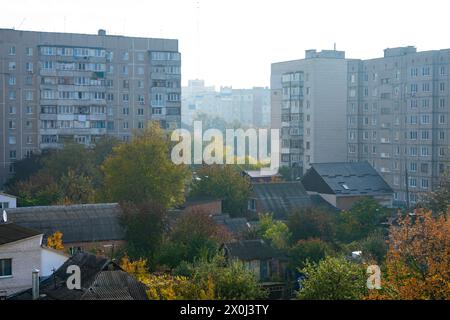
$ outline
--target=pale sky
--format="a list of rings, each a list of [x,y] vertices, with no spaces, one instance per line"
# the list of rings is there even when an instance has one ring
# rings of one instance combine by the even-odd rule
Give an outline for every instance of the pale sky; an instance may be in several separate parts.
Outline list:
[[[0,7],[0,28],[14,28],[24,30],[69,32],[80,33],[97,33],[98,28],[106,29],[108,34],[134,36],[172,38],[179,40],[179,48],[182,55],[182,81],[185,85],[188,79],[202,78],[209,85],[227,85],[236,88],[249,88],[255,86],[270,86],[270,63],[303,58],[305,49],[332,49],[335,42],[338,50],[345,50],[347,58],[373,58],[382,56],[384,48],[411,45],[417,46],[419,51],[446,48],[450,48],[450,1],[446,0],[236,0],[125,0],[72,0],[2,0]],[[198,2],[201,9],[196,10]]]

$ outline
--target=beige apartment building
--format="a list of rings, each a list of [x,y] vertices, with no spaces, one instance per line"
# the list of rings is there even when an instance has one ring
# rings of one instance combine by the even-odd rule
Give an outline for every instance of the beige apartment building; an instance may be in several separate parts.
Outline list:
[[[14,162],[46,148],[56,148],[66,141],[74,141],[88,145],[94,143],[100,136],[113,135],[124,141],[129,141],[133,131],[143,129],[150,120],[159,121],[162,127],[168,130],[172,130],[181,126],[181,57],[178,48],[178,40],[143,38],[108,35],[101,29],[96,35],[27,31],[0,29],[0,188],[14,171]]]

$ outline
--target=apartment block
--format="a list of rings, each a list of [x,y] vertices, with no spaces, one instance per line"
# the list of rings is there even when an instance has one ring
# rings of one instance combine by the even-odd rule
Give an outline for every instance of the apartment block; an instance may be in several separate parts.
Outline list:
[[[347,62],[344,51],[326,50],[319,52],[315,50],[307,50],[304,59],[275,63],[271,66],[271,125],[273,129],[280,129],[280,140],[281,154],[280,165],[297,168],[297,175],[301,175],[309,168],[311,163],[338,162],[347,160],[347,119],[346,115],[347,103]]]
[[[46,148],[57,148],[66,141],[74,141],[88,145],[94,143],[100,136],[112,135],[128,142],[133,131],[145,128],[147,122],[151,120],[159,121],[163,128],[170,130],[181,127],[181,59],[177,40],[129,37],[108,35],[101,29],[96,35],[24,31],[5,29],[0,30],[0,187],[14,171],[14,162]]]
[[[348,102],[347,106],[348,122],[348,161],[369,161],[395,191],[395,200],[398,205],[413,204],[420,200],[421,194],[431,191],[437,185],[439,178],[449,168],[450,102],[450,49],[419,52],[413,47],[403,47],[384,50],[384,57],[367,60],[353,60],[348,62]]]
[[[212,117],[219,117],[231,125],[233,123],[239,123],[243,126],[262,128],[268,128],[270,125],[270,89],[266,87],[255,87],[248,89],[235,89],[231,87],[222,87],[217,92],[214,86],[205,86],[204,80],[190,80],[187,87],[183,87],[182,112],[182,122],[187,125],[192,126],[193,121],[198,118],[200,114],[206,114]]]

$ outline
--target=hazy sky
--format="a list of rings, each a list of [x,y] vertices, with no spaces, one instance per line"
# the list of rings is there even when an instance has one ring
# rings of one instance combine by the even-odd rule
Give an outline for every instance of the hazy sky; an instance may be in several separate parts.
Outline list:
[[[382,56],[384,48],[408,45],[415,45],[420,50],[450,48],[450,1],[446,0],[284,0],[131,0],[79,0],[75,1],[61,0],[2,0],[0,7],[0,27],[42,31],[62,31],[80,33],[96,33],[99,28],[107,29],[107,33],[134,36],[174,38],[179,39],[179,45],[182,56],[182,80],[185,85],[188,79],[203,78],[209,85],[231,85],[236,88],[245,88],[255,86],[270,86],[270,63],[275,62],[303,58],[305,49],[332,49],[335,42],[338,50],[345,50],[348,58],[370,58]],[[196,10],[198,2],[200,9]]]

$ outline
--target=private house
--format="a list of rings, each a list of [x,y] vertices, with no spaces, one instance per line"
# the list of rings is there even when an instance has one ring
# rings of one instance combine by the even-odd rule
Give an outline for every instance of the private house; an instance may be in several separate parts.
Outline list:
[[[209,197],[205,197],[188,197],[183,205],[178,208],[184,213],[191,212],[204,212],[213,215],[222,214],[222,199],[213,198]]]
[[[17,206],[17,199],[15,196],[8,194],[0,192],[0,210],[5,209],[12,208],[16,208]]]
[[[95,250],[99,255],[113,256],[114,252],[124,244],[125,231],[120,222],[120,218],[122,214],[122,210],[117,203],[109,203],[104,204],[92,204],[59,206],[24,207],[6,210],[11,221],[21,226],[37,230],[47,237],[58,231],[63,233],[62,241],[66,249],[73,253],[80,250],[90,251]]]
[[[239,241],[226,243],[222,245],[221,249],[227,261],[231,261],[235,260],[243,262],[246,268],[253,271],[260,282],[270,282],[275,280],[279,281],[285,278],[285,259],[280,252],[279,252],[263,240],[257,239],[259,240],[241,240]]]
[[[245,170],[243,171],[242,172],[242,176],[246,177],[251,180],[249,181],[252,183],[267,183],[281,181],[281,176],[279,173],[273,174],[275,173],[266,172],[259,170]]]
[[[352,162],[350,163],[323,163],[311,164],[311,168],[304,175],[301,180],[309,195],[319,195],[331,205],[342,210],[349,210],[355,202],[366,197],[371,197],[377,201],[380,205],[387,207],[392,207],[394,193],[392,189],[375,169],[367,162]]]
[[[274,183],[253,183],[251,186],[251,192],[248,203],[248,210],[249,216],[255,216],[259,213],[273,213],[275,219],[285,220],[290,212],[296,208],[319,207],[323,207],[331,210],[335,210],[335,208],[318,196],[312,196],[308,194],[301,182],[276,182]]]
[[[67,260],[69,256],[60,251],[55,250],[42,246],[43,235],[42,232],[24,227],[13,223],[3,221],[0,225],[0,296],[6,297],[31,286],[32,282],[32,274],[33,270],[38,269],[42,277],[48,277]]]
[[[217,225],[221,226],[232,235],[233,239],[242,239],[245,234],[251,229],[252,223],[245,218],[240,217],[234,218],[231,217],[227,214],[222,214],[220,215],[211,215],[212,219],[216,222]]]
[[[145,286],[123,270],[114,262],[106,258],[87,253],[80,252],[68,259],[59,269],[54,272],[52,276],[40,282],[38,299],[43,300],[147,300],[146,290]],[[74,265],[80,267],[80,278],[81,288],[70,290],[66,285],[68,277],[72,275],[67,273],[67,268]],[[28,289],[10,297],[11,300],[29,300],[33,299],[33,289],[30,285]]]

